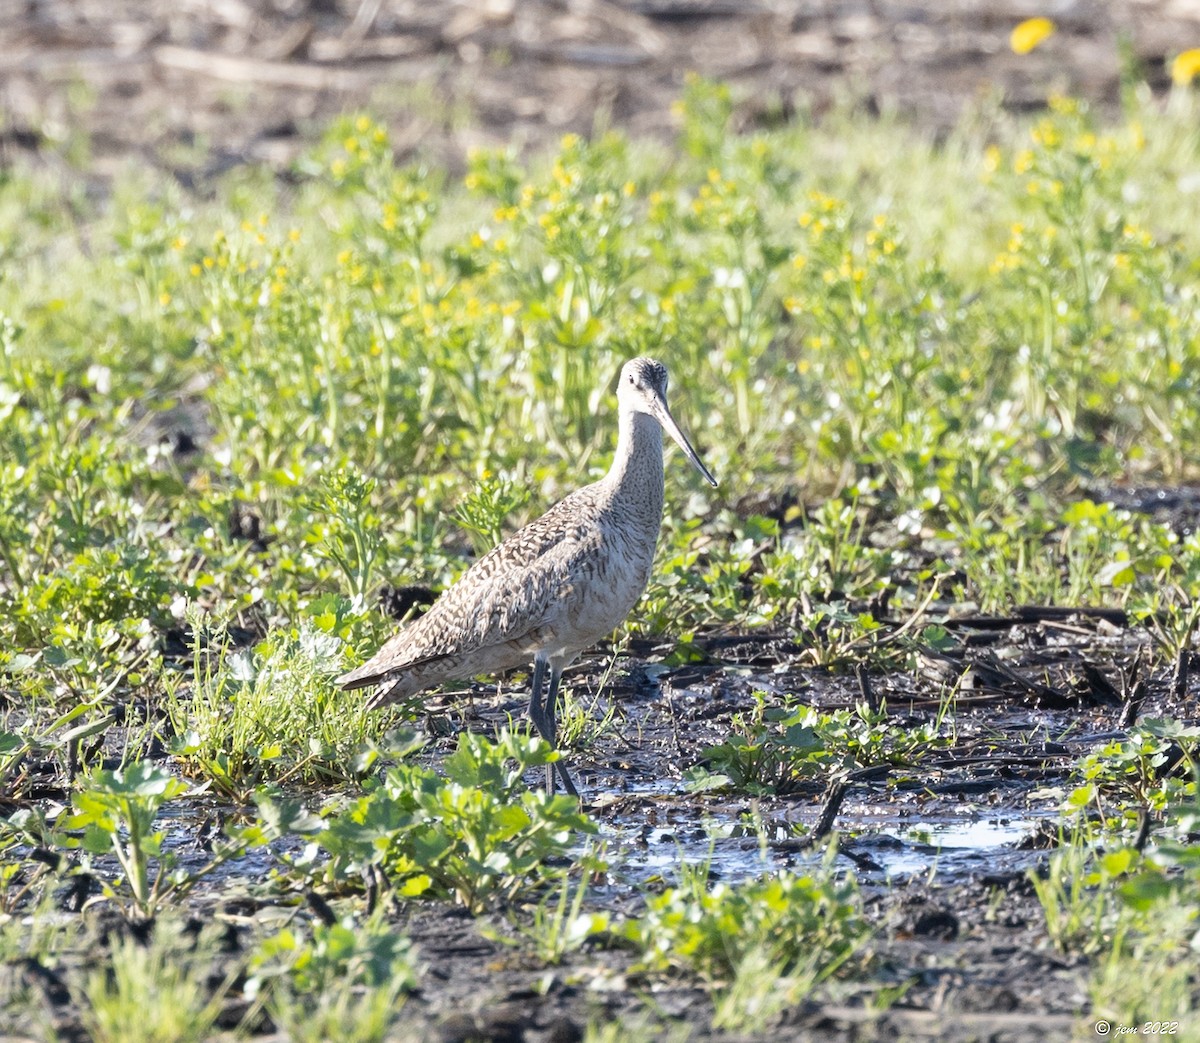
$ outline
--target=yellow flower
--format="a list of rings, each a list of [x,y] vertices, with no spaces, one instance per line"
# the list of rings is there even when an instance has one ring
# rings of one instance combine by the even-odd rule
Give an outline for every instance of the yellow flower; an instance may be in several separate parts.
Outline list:
[[[1013,52],[1023,55],[1029,53],[1056,31],[1055,23],[1046,17],[1035,17],[1019,23],[1012,31],[1010,38],[1010,45]]]
[[[1061,137],[1057,129],[1051,120],[1043,119],[1031,130],[1031,138],[1037,144],[1047,148],[1053,148],[1060,143]]]
[[[364,133],[371,129],[372,124],[370,118],[364,115],[360,115],[355,122],[355,128],[360,133]]]
[[[1073,146],[1074,151],[1083,154],[1089,154],[1097,148],[1098,140],[1094,132],[1086,131],[1076,136]]]
[[[1200,73],[1200,48],[1194,48],[1182,52],[1174,59],[1171,65],[1171,75],[1174,83],[1181,86],[1189,85]]]
[[[162,292],[159,296],[159,302],[162,307],[165,307],[169,305],[172,299],[170,294],[166,292]]]

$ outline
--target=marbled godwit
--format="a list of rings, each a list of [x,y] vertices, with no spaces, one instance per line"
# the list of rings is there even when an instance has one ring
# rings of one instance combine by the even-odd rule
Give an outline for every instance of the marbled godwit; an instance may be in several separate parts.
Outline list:
[[[555,747],[558,691],[562,672],[584,650],[614,630],[640,598],[650,575],[662,514],[664,491],[662,428],[668,432],[712,487],[718,485],[672,417],[666,404],[667,372],[661,362],[638,357],[624,364],[618,385],[619,435],[612,466],[604,478],[571,494],[482,557],[419,618],[389,639],[367,663],[337,679],[345,690],[380,684],[371,707],[406,698],[443,682],[506,671],[534,660],[528,716],[542,737]],[[566,791],[578,794],[562,759],[555,763]],[[554,792],[554,773],[547,769],[547,790]],[[542,690],[549,671],[549,684],[543,701]]]

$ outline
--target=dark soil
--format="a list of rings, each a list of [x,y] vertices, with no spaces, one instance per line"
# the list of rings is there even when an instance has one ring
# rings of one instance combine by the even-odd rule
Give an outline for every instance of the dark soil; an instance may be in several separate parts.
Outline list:
[[[1129,684],[1149,637],[1112,614],[1030,608],[1007,619],[964,618],[951,626],[959,647],[915,672],[850,675],[805,667],[785,634],[699,640],[708,664],[650,669],[669,649],[640,645],[616,671],[611,689],[594,692],[607,663],[585,660],[566,680],[600,718],[611,700],[620,708],[616,726],[570,758],[587,806],[610,844],[611,870],[589,890],[589,902],[616,915],[637,913],[639,891],[653,877],[674,878],[682,864],[711,860],[713,877],[731,881],[815,862],[806,836],[825,815],[839,834],[838,863],[859,878],[874,933],[859,970],[834,987],[835,1001],[808,1001],[784,1012],[768,1032],[742,1039],[1042,1040],[1068,1037],[1088,1007],[1088,962],[1055,952],[1029,878],[1044,865],[1057,839],[1057,800],[1038,791],[1064,784],[1076,759],[1144,715],[1195,718],[1195,687],[1177,695],[1171,668],[1141,669],[1142,685]],[[499,909],[478,921],[449,904],[410,902],[396,905],[395,923],[417,943],[426,971],[404,1009],[406,1030],[418,1039],[546,1041],[578,1040],[588,1023],[619,1021],[634,1039],[662,1038],[672,1025],[690,1030],[689,1039],[733,1038],[711,1030],[712,1000],[685,977],[663,982],[632,972],[633,953],[599,943],[552,968],[481,933],[480,925],[516,938],[521,909]],[[802,693],[802,701],[827,709],[850,706],[866,692],[886,701],[892,721],[915,726],[936,716],[948,678],[963,677],[953,747],[911,766],[890,763],[857,774],[836,804],[823,784],[797,787],[788,797],[689,792],[681,777],[734,730],[734,715],[747,712],[751,690]],[[276,922],[299,904],[301,917],[320,912],[320,900],[281,892],[264,882],[269,859],[207,883],[189,903],[197,923],[224,922],[231,954],[249,942],[255,922]],[[523,712],[526,696],[520,684],[476,686],[470,699],[437,695],[430,700],[426,756],[434,764],[453,748],[458,730],[492,731]],[[56,1028],[70,1040],[83,1032],[61,980],[87,952],[5,969],[23,990],[39,992]],[[210,805],[172,823],[172,844],[200,845],[215,809]],[[98,940],[116,928],[95,906],[86,912]],[[883,988],[899,989],[901,998],[880,1014],[876,1002]],[[70,912],[89,896],[63,893],[62,908]],[[226,1012],[231,1026],[246,1009],[239,999]]]
[[[1058,955],[1049,944],[1029,875],[1044,864],[1057,834],[1056,803],[1037,792],[1064,783],[1071,764],[1104,738],[1119,734],[1129,708],[1119,695],[1148,643],[1145,634],[1101,615],[1030,609],[1007,620],[965,619],[953,628],[963,649],[921,674],[871,675],[871,694],[885,699],[893,719],[916,725],[936,715],[945,671],[967,676],[956,718],[958,743],[941,758],[923,759],[918,774],[897,765],[861,775],[836,810],[841,865],[858,873],[876,929],[869,985],[846,983],[841,1003],[805,1004],[786,1013],[766,1038],[1013,1040],[1067,1038],[1087,1004],[1087,964]],[[681,861],[699,862],[711,856],[714,876],[737,880],[767,869],[805,866],[813,857],[801,838],[828,809],[824,788],[783,797],[690,794],[678,779],[732,732],[732,715],[746,712],[751,689],[802,692],[805,702],[827,709],[852,705],[863,693],[856,677],[807,669],[763,650],[787,647],[786,637],[757,636],[711,641],[711,664],[669,670],[648,684],[636,657],[612,690],[598,694],[597,715],[615,698],[625,716],[616,733],[571,757],[592,812],[621,851],[607,887],[595,888],[592,896],[615,912],[630,911],[631,885],[656,873],[672,878]],[[570,1039],[590,1018],[645,1025],[647,983],[633,977],[612,988],[631,958],[618,950],[587,953],[549,970],[481,938],[472,923],[451,911],[420,908],[406,926],[432,960],[433,979],[412,1002],[411,1015],[432,1021],[446,1039]],[[682,981],[654,987],[654,1007],[667,1022],[687,1021],[694,1039],[711,1039],[709,1002],[702,992]],[[522,692],[488,697],[479,690],[472,709],[446,706],[454,725],[487,730],[522,710]],[[1149,672],[1135,716],[1194,716],[1194,703],[1173,693],[1171,669]],[[869,999],[883,984],[906,986],[903,998],[884,1014],[873,1014]],[[577,693],[595,683],[597,663],[581,665],[573,679]],[[745,824],[756,814],[767,828],[765,861],[759,836]],[[735,660],[754,658],[752,672]],[[436,740],[448,752],[453,739]]]
[[[159,166],[193,187],[239,164],[264,162],[283,171],[335,114],[364,107],[387,122],[401,157],[419,156],[456,172],[471,145],[538,145],[563,134],[618,126],[634,136],[670,137],[676,129],[671,110],[689,70],[729,82],[738,90],[742,125],[784,121],[803,111],[817,116],[840,100],[856,101],[873,111],[897,111],[935,132],[951,127],[969,109],[990,97],[1015,110],[1040,107],[1050,91],[1067,91],[1111,108],[1119,103],[1123,66],[1156,91],[1168,87],[1166,64],[1179,50],[1200,44],[1200,7],[1178,0],[1067,0],[1034,6],[1022,0],[402,0],[0,0],[0,168],[24,153],[60,167],[72,136],[84,135],[87,157],[73,156],[87,178],[98,185],[131,161]],[[1044,13],[1054,18],[1060,31],[1030,55],[1014,55],[1008,45],[1009,32],[1019,20]]]

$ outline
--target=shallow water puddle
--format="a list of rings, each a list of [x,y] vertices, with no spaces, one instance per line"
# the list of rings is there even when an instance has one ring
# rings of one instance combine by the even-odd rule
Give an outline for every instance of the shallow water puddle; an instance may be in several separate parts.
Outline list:
[[[744,798],[721,801],[667,792],[659,784],[631,797],[617,801],[600,810],[601,840],[607,842],[614,884],[630,885],[655,875],[675,882],[682,867],[708,864],[712,878],[735,882],[768,871],[809,866],[825,857],[820,845],[814,852],[804,840],[812,813],[810,806],[768,806]],[[1034,830],[1039,818],[1023,813],[955,816],[940,812],[934,817],[882,815],[865,806],[839,816],[840,860],[868,880],[932,873],[942,880],[1023,869],[1034,862],[1037,852],[1017,848],[1020,841]]]
[[[1036,859],[1036,851],[1018,849],[1019,842],[1034,830],[1038,818],[1025,816],[941,819],[917,825],[906,823],[883,829],[874,822],[875,832],[858,834],[846,844],[856,853],[867,854],[881,869],[865,871],[872,877],[878,872],[887,877],[935,872],[939,878],[953,878],[1003,870],[1010,871],[1030,865]],[[841,824],[844,830],[854,829],[851,822]]]

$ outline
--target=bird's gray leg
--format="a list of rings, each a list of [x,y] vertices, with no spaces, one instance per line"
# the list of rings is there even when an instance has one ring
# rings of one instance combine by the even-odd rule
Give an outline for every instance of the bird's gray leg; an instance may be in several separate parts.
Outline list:
[[[552,667],[550,680],[542,712],[542,716],[549,728],[551,745],[556,747],[557,723],[557,701],[561,678],[561,667]],[[548,766],[547,775],[547,793],[554,793],[554,770],[556,768],[567,792],[573,796],[578,797],[578,792],[571,778],[564,761],[560,758],[554,765]]]
[[[548,667],[548,661],[539,655],[535,659],[528,712],[529,718],[540,735],[552,748],[556,748],[556,736],[555,703],[560,674],[558,670],[551,671],[550,687],[545,700],[542,699],[542,690]],[[556,768],[568,793],[578,798],[578,793],[561,758],[553,765],[547,765],[546,780],[546,792],[552,795],[555,791],[555,772]]]
[[[541,691],[545,680],[548,664],[544,658],[540,655],[535,658],[534,669],[531,681],[531,689],[528,716],[541,737],[553,745],[553,732],[546,721],[541,696]]]

